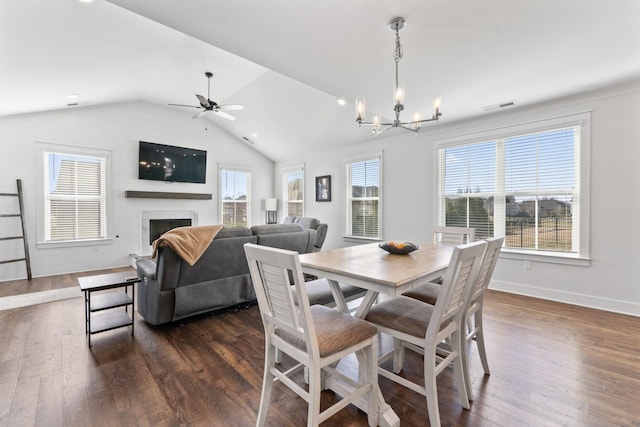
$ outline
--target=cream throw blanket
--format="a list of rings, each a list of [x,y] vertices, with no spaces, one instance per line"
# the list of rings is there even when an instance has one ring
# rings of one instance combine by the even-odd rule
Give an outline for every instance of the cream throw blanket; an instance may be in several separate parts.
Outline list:
[[[174,250],[179,257],[185,261],[191,266],[195,264],[210,244],[219,231],[223,228],[223,225],[212,225],[208,226],[182,227],[171,229],[153,242],[153,247],[152,258],[156,258],[158,247],[167,246]]]

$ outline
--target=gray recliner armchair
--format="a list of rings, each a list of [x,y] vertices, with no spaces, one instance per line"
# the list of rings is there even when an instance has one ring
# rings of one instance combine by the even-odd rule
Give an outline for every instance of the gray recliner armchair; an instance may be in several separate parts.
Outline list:
[[[315,237],[313,252],[320,251],[322,247],[327,234],[328,229],[328,225],[324,223],[321,223],[319,219],[311,217],[302,217],[288,216],[284,218],[283,223],[296,223],[301,225],[305,229],[311,229],[316,230],[316,239]]]

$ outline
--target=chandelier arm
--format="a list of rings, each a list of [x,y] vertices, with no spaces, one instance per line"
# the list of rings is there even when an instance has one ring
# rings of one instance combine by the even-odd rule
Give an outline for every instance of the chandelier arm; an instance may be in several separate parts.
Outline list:
[[[389,126],[393,127],[394,124],[392,122],[378,123],[362,121],[355,120],[360,125],[366,125],[371,126],[376,125],[385,126]]]
[[[404,129],[415,133],[419,133],[420,129],[421,128],[413,128],[405,126],[405,124],[401,124],[403,125],[398,126]]]
[[[407,122],[402,122],[401,125],[407,125],[423,123],[435,121],[438,121],[441,114],[435,115],[434,113],[434,116],[430,118],[426,119],[418,120]]]
[[[393,125],[387,125],[389,126],[374,133],[377,135],[378,135],[385,132],[390,129],[394,127]]]

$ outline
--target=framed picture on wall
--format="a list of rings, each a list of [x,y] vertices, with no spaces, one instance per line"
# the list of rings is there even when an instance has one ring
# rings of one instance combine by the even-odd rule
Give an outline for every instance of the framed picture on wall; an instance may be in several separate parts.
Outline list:
[[[319,176],[315,178],[316,188],[316,201],[319,202],[331,201],[331,175],[326,175],[324,176]]]

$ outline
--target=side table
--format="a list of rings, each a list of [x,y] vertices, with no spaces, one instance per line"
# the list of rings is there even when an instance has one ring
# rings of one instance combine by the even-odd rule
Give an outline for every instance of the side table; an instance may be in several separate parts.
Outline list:
[[[135,286],[140,280],[134,272],[120,272],[107,274],[82,277],[78,278],[79,287],[84,294],[85,306],[85,332],[88,336],[89,347],[92,347],[91,335],[97,333],[127,326],[131,326],[131,335],[134,336],[135,302]],[[108,292],[92,295],[94,292],[123,288],[123,292]],[[124,307],[124,310],[115,310],[113,309]],[[129,306],[131,306],[131,311],[129,314]]]

